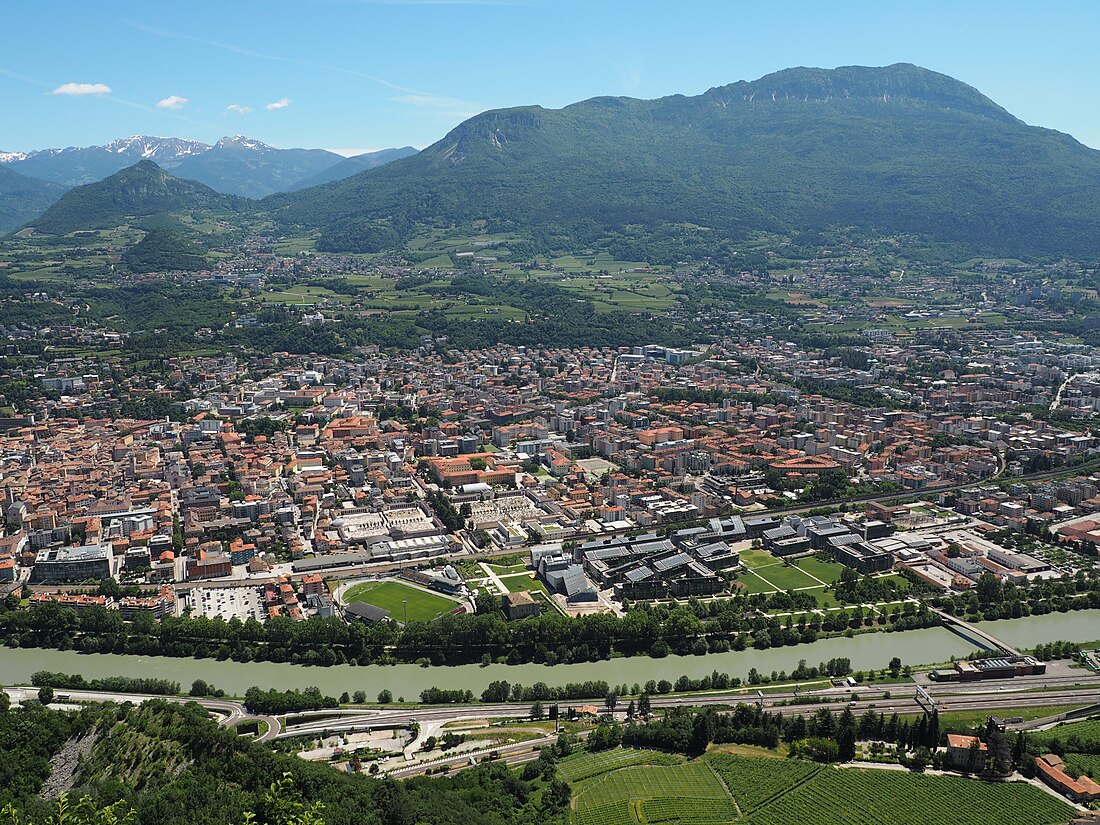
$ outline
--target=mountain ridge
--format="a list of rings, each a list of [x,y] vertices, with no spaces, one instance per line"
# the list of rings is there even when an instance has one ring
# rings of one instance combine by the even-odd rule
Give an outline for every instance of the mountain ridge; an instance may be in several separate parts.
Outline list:
[[[372,222],[448,224],[481,219],[500,229],[563,230],[586,240],[630,226],[698,225],[734,236],[756,230],[787,232],[850,225],[878,232],[910,232],[997,249],[1091,251],[1086,235],[1100,231],[1100,155],[1064,134],[1026,125],[970,85],[908,63],[883,67],[799,68],[712,88],[697,96],[674,95],[653,100],[599,97],[555,109],[530,106],[488,111],[468,119],[420,153],[340,181],[265,200],[263,204],[287,223],[321,227],[327,248],[356,251],[355,238]]]
[[[361,154],[349,157],[311,177],[295,184],[289,191],[296,191],[329,182],[340,180],[363,171],[369,170],[401,158],[414,155],[419,151],[410,146],[385,149]]]

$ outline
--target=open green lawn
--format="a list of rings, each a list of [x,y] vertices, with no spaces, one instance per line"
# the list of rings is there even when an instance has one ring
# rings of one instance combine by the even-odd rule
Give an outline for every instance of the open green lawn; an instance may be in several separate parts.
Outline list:
[[[809,576],[797,567],[788,567],[782,564],[777,564],[771,566],[753,569],[755,574],[772,583],[780,590],[791,590],[800,588],[821,586],[818,581]]]
[[[1028,721],[1053,716],[1083,707],[1083,704],[1040,707],[1032,707],[1014,708],[1009,704],[994,711],[986,710],[951,711],[951,702],[938,702],[940,709],[939,716],[942,727],[957,731],[986,723],[991,713],[1001,717],[1018,717]],[[1006,702],[1011,704],[1011,698],[1006,696]],[[1029,733],[1029,737],[1040,735]]]
[[[827,583],[833,583],[839,580],[841,574],[845,567],[837,562],[826,562],[811,556],[799,559],[796,563],[799,568],[811,575]]]
[[[499,576],[529,572],[527,563],[503,564],[486,563],[488,567]]]
[[[503,576],[501,580],[509,592],[532,591],[536,591],[547,592],[545,585],[535,577],[533,573],[526,574]]]
[[[745,586],[745,591],[749,594],[754,594],[775,592],[775,587],[762,579],[750,570],[741,574],[737,579]]]
[[[748,548],[740,552],[740,560],[747,568],[752,569],[777,563],[778,559],[770,553],[762,549]]]
[[[840,607],[841,603],[836,599],[832,591],[828,590],[824,587],[821,587],[805,591],[813,595],[817,601],[819,608],[825,608]]]
[[[393,620],[400,622],[404,620],[405,611],[404,600],[408,600],[407,613],[408,621],[429,621],[458,607],[457,603],[449,599],[408,586],[396,581],[387,580],[376,582],[369,582],[351,587],[342,595],[348,605],[358,600],[389,611]]]

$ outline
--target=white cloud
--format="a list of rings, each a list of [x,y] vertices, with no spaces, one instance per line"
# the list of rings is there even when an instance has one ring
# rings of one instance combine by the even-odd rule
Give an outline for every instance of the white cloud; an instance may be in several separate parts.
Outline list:
[[[176,110],[180,109],[189,102],[188,98],[176,95],[172,95],[163,99],[156,104],[157,109],[169,109]]]
[[[252,112],[252,108],[248,106],[234,103],[227,106],[226,109],[227,112],[232,112],[243,115]]]
[[[111,88],[105,84],[99,83],[90,84],[86,83],[74,83],[70,82],[57,87],[52,93],[54,95],[69,95],[73,96],[90,95],[102,95],[111,93]]]
[[[434,115],[451,118],[456,117],[465,119],[478,113],[485,108],[471,102],[447,97],[419,94],[406,94],[390,97],[392,101],[410,106],[432,110]]]
[[[266,104],[265,108],[270,111],[273,110],[277,110],[285,108],[289,106],[291,102],[289,98],[284,97],[276,101]]]

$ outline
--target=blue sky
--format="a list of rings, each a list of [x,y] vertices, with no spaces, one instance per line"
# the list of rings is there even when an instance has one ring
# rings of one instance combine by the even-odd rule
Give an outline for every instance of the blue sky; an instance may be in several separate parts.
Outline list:
[[[171,135],[211,142],[224,135],[244,134],[278,146],[328,147],[348,153],[389,146],[430,144],[468,116],[484,109],[535,103],[554,108],[595,95],[655,96],[692,93],[792,66],[882,65],[910,61],[967,81],[1026,122],[1068,132],[1089,146],[1100,147],[1100,48],[1100,2],[845,2],[691,2],[516,0],[142,0],[76,0],[17,2],[4,3],[0,43],[0,151],[97,144],[131,134]]]

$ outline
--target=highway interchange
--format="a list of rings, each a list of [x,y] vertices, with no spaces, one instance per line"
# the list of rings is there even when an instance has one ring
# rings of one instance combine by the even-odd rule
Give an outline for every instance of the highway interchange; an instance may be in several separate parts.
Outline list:
[[[918,684],[930,694],[940,712],[1017,710],[1050,707],[1053,713],[1017,726],[1030,727],[1057,721],[1060,707],[1100,705],[1100,675],[1059,663],[1052,663],[1047,674],[967,683],[931,683],[923,672],[916,674],[911,681],[870,685],[834,684],[824,688],[800,689],[795,686],[650,697],[654,710],[682,706],[755,704],[772,713],[809,715],[824,707],[837,712],[847,704],[859,715],[869,709],[882,713],[917,714],[925,709],[915,696]],[[54,701],[63,707],[88,702],[140,702],[157,698],[173,702],[198,702],[225,728],[257,723],[260,742],[302,737],[310,740],[332,735],[417,725],[421,732],[404,751],[411,757],[429,729],[437,732],[448,723],[479,720],[527,719],[531,703],[482,703],[442,705],[343,707],[278,716],[250,713],[240,701],[58,689]],[[390,774],[398,778],[445,766],[457,768],[489,755],[514,764],[536,758],[538,748],[555,740],[553,735],[518,743],[501,745],[424,762],[410,758],[408,766],[391,767]],[[5,687],[13,702],[37,701],[37,688]],[[615,713],[622,719],[629,697],[624,697]],[[586,702],[560,702],[563,712]]]

